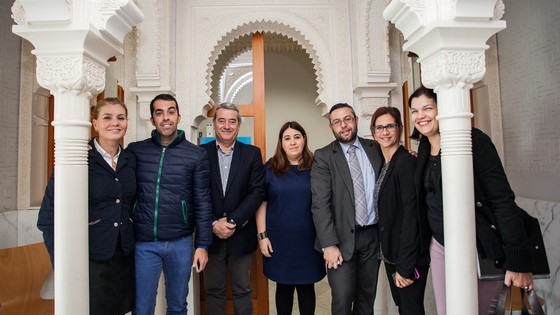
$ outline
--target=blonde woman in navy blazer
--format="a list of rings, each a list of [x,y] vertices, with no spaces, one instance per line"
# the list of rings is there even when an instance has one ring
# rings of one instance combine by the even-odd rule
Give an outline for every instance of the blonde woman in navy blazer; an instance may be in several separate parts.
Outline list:
[[[94,109],[93,126],[100,135],[91,141],[88,156],[88,178],[89,192],[88,196],[89,236],[89,274],[90,296],[90,315],[112,314],[117,315],[129,313],[134,308],[134,238],[131,214],[136,192],[136,160],[134,155],[123,149],[120,144],[126,132],[128,123],[126,105],[116,98],[108,98],[99,102]],[[45,244],[54,263],[54,176],[51,175],[39,213],[37,226],[42,231]],[[64,270],[58,270],[55,265],[55,272],[64,272]]]

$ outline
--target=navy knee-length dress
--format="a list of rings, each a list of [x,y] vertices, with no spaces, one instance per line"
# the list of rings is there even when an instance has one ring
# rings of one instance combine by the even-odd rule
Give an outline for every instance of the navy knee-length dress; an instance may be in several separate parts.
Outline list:
[[[323,278],[326,274],[325,265],[322,254],[314,249],[316,234],[312,218],[311,207],[311,193],[310,170],[300,171],[297,165],[293,165],[288,171],[279,175],[275,174],[267,164],[266,171],[267,198],[266,219],[266,230],[273,249],[272,258],[263,257],[263,269],[266,277],[278,283],[295,285],[315,283]]]

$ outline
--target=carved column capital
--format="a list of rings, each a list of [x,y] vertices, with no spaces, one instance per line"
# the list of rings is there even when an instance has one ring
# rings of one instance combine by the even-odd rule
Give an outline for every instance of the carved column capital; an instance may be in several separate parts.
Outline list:
[[[63,92],[72,91],[76,93],[85,93],[89,98],[93,94],[97,94],[103,91],[105,84],[105,66],[98,63],[83,55],[71,55],[69,56],[37,56],[37,80],[40,85],[52,91]]]
[[[463,87],[471,88],[472,84],[480,80],[484,77],[486,71],[485,64],[485,54],[483,50],[477,51],[453,50],[442,50],[420,61],[422,66],[422,80],[425,85],[430,87],[443,86],[449,87],[457,85]]]

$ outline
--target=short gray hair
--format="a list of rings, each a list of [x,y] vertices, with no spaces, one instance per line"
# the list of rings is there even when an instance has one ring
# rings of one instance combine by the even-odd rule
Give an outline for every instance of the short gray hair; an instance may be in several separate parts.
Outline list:
[[[239,108],[233,103],[228,102],[224,102],[219,104],[218,104],[214,112],[213,122],[214,120],[215,122],[217,115],[217,113],[219,109],[226,109],[233,110],[237,112],[238,123],[241,124],[242,119],[241,116]]]

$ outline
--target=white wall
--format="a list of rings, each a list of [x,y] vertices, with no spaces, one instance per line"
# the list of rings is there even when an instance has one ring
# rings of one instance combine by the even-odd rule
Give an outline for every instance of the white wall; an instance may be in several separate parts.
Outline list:
[[[541,290],[546,300],[549,314],[560,314],[560,246],[560,157],[560,92],[559,88],[560,74],[560,4],[557,0],[525,1],[504,0],[507,28],[497,34],[502,112],[505,168],[512,187],[516,193],[518,204],[540,220],[551,270],[551,279],[537,281],[536,289]]]
[[[0,248],[17,246],[17,212],[15,212],[17,199],[16,191],[17,183],[17,166],[18,143],[18,120],[20,73],[20,57],[21,39],[10,31],[14,20],[10,17],[12,1],[2,1],[0,5],[0,117],[0,164]]]
[[[282,125],[288,121],[296,121],[301,124],[307,133],[309,148],[313,151],[326,145],[334,139],[329,127],[327,118],[322,117],[320,109],[315,104],[317,85],[311,61],[305,52],[278,53],[267,52],[265,56],[265,87],[266,109],[266,145],[267,159],[273,155],[277,144],[278,133]]]

